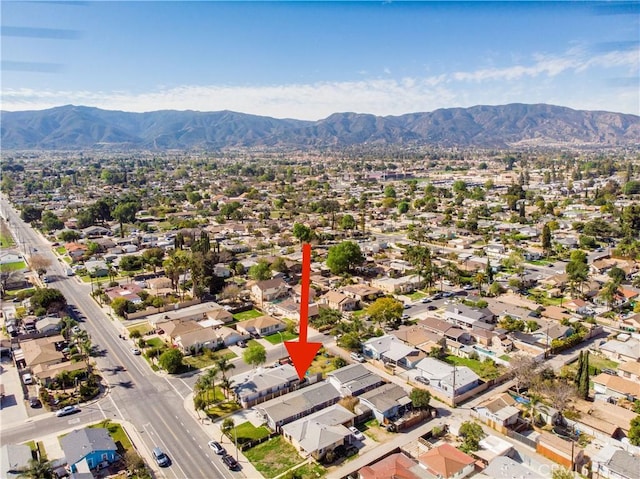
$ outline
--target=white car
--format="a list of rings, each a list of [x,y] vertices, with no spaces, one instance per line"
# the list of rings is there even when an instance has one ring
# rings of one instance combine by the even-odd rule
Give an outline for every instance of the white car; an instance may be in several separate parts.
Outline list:
[[[74,405],[70,405],[63,408],[57,411],[56,414],[57,417],[61,417],[76,413],[80,411],[80,409]]]
[[[224,447],[220,445],[217,441],[212,440],[208,442],[208,445],[216,454],[220,455],[225,454],[226,451],[225,451]]]
[[[357,440],[361,441],[365,439],[365,438],[361,431],[359,430],[354,426],[351,426],[348,428],[349,430],[355,438]]]
[[[137,348],[133,347],[135,348],[131,348],[131,351],[133,355],[141,355],[141,351]]]

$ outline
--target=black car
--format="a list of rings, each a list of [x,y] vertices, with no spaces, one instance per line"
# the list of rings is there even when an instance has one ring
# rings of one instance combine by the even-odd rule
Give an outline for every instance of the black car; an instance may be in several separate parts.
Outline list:
[[[237,469],[239,465],[238,463],[232,455],[227,454],[222,457],[222,460],[228,468],[230,470],[235,470]]]
[[[236,345],[241,348],[246,348],[248,345],[246,341],[242,340],[241,340],[237,342]]]
[[[29,399],[29,403],[31,408],[38,408],[42,406],[41,401],[36,397],[30,397]]]

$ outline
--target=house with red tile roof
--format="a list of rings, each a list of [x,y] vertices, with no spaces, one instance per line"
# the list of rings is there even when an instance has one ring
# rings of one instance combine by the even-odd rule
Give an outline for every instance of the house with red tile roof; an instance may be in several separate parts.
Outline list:
[[[432,449],[418,458],[419,462],[432,474],[443,479],[460,479],[466,477],[474,472],[475,466],[474,467],[475,460],[470,456],[449,444],[446,443]]]
[[[395,479],[399,478],[406,479],[425,479],[429,477],[416,461],[402,453],[397,453],[389,456],[368,466],[361,468],[358,472],[358,479]]]

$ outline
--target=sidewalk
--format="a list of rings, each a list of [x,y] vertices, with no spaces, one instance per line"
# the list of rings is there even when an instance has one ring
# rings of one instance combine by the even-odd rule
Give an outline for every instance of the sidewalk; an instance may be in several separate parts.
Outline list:
[[[186,411],[196,419],[202,428],[210,438],[221,443],[230,455],[237,457],[241,466],[241,470],[245,477],[253,479],[263,477],[247,459],[240,450],[236,450],[234,443],[230,439],[223,435],[220,426],[222,421],[213,421],[208,418],[199,417],[193,407],[193,394],[191,393],[185,397],[183,405]],[[249,420],[246,416],[247,410],[240,410],[231,415],[236,426]]]

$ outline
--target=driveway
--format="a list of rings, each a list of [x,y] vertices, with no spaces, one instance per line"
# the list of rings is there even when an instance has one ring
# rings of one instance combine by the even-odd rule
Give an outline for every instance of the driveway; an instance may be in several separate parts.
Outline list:
[[[0,382],[4,387],[4,396],[1,403],[0,414],[0,422],[4,427],[8,427],[13,424],[23,424],[30,416],[25,400],[20,378],[17,369],[9,358],[3,357],[0,363],[1,370],[0,373]]]

